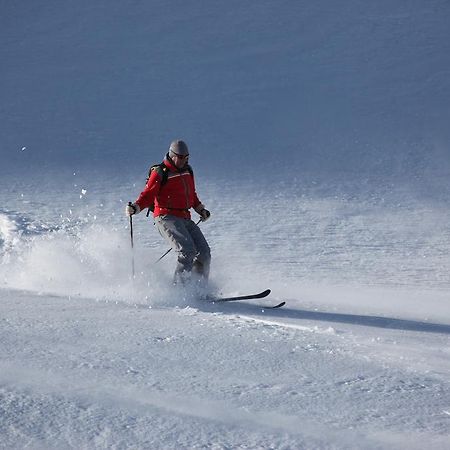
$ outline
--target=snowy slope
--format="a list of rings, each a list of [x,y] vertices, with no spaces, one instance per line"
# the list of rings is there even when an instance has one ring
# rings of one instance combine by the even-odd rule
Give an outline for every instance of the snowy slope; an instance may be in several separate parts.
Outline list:
[[[372,244],[383,224],[393,222],[388,208],[369,215],[373,227],[354,228],[355,221],[365,221],[360,202],[346,203],[353,213],[347,217],[341,209],[323,209],[323,199],[304,198],[302,212],[308,219],[302,224],[303,242],[308,235],[309,245],[286,246],[295,217],[293,213],[281,224],[277,215],[265,217],[263,230],[253,229],[251,218],[219,213],[202,226],[213,247],[212,288],[227,293],[254,291],[269,286],[274,290],[270,298],[245,304],[205,305],[193,295],[169,287],[174,261],[171,254],[159,266],[152,263],[167,248],[144,216],[135,216],[137,279],[130,281],[131,257],[127,220],[122,214],[123,204],[96,210],[99,216],[93,216],[91,198],[94,187],[82,195],[80,186],[59,196],[44,191],[36,203],[25,190],[15,199],[31,213],[24,215],[5,210],[1,215],[2,253],[0,303],[0,430],[2,448],[299,448],[446,448],[450,434],[450,312],[448,304],[448,264],[438,250],[428,246],[425,265],[419,241],[428,239],[429,225],[415,225],[414,244],[404,249],[411,259],[400,267],[393,244],[401,229],[385,243]],[[269,305],[284,298],[287,307],[271,311],[254,305]],[[340,227],[319,231],[313,224],[331,221]],[[326,242],[331,234],[344,243],[338,247]],[[445,231],[431,235],[445,243]],[[224,198],[211,196],[212,204],[220,205]],[[253,207],[260,210],[264,204],[252,198]],[[65,212],[60,218],[53,217],[55,209]],[[245,229],[245,240],[239,235],[234,229]],[[327,257],[314,259],[314,249]],[[351,266],[352,257],[360,262]]]
[[[446,449],[450,440],[450,237],[449,180],[450,8],[447,1],[360,1],[204,2],[158,1],[49,1],[44,3],[0,2],[0,96],[0,448],[62,449],[67,448],[195,448]],[[199,194],[212,213],[211,220],[201,225],[213,251],[211,290],[228,295],[273,289],[270,297],[261,301],[216,305],[203,304],[194,291],[181,292],[170,285],[175,255],[153,263],[168,248],[144,214],[134,217],[135,251],[131,252],[128,220],[123,213],[125,203],[136,198],[143,185],[148,165],[158,162],[174,137],[184,137],[190,146]],[[288,305],[278,310],[263,308],[283,299]],[[130,277],[132,256],[138,269],[135,280]]]
[[[449,379],[449,327],[404,322],[392,323],[374,319],[371,325],[329,323],[326,317],[303,317],[300,311],[257,313],[254,308],[233,306],[214,312],[196,308],[168,309],[149,309],[89,301],[2,291],[0,422],[3,448],[363,448],[448,448],[450,414]],[[286,316],[296,324],[283,325]]]

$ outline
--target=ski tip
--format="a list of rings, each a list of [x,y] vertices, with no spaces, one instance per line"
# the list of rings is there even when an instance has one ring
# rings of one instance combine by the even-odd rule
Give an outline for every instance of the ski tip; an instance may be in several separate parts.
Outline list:
[[[265,309],[275,309],[283,307],[286,303],[287,302],[283,301],[278,304],[271,306],[264,306],[266,307],[262,306],[261,308],[264,312]]]
[[[285,305],[286,303],[287,302],[283,301],[282,302],[272,307],[275,308],[273,309],[279,308]]]

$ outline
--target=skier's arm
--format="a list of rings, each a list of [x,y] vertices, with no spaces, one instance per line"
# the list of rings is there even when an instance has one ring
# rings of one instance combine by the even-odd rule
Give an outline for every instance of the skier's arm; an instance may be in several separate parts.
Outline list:
[[[135,203],[139,206],[140,210],[147,208],[154,204],[155,198],[159,191],[161,187],[161,183],[162,179],[156,170],[152,170],[150,176],[144,189],[139,196]]]
[[[196,212],[201,216],[202,220],[203,221],[207,220],[210,216],[210,212],[206,209],[204,205],[199,199],[195,189],[195,181],[194,184],[194,200],[193,207]]]
[[[203,210],[204,206],[201,201],[200,201],[196,192],[195,181],[194,175],[192,173],[193,192],[193,202],[192,206],[196,212],[199,212],[202,208]]]

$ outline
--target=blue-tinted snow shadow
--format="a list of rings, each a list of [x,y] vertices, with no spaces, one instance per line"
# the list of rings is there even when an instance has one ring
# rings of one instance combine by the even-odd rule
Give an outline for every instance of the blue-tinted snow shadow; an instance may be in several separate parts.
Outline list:
[[[378,328],[408,331],[450,334],[450,325],[411,320],[399,319],[388,317],[364,315],[311,311],[298,309],[293,309],[286,306],[278,309],[263,309],[261,304],[257,305],[243,302],[235,302],[228,304],[215,304],[201,305],[200,309],[206,311],[211,311],[220,312],[224,314],[247,314],[268,319],[284,318],[292,320],[304,321],[305,320],[366,326]]]

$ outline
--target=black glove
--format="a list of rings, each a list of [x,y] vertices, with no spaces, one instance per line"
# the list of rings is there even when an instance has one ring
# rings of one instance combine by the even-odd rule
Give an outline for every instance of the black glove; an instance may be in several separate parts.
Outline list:
[[[210,216],[211,215],[209,211],[207,209],[203,208],[199,213],[203,222],[207,220]]]

